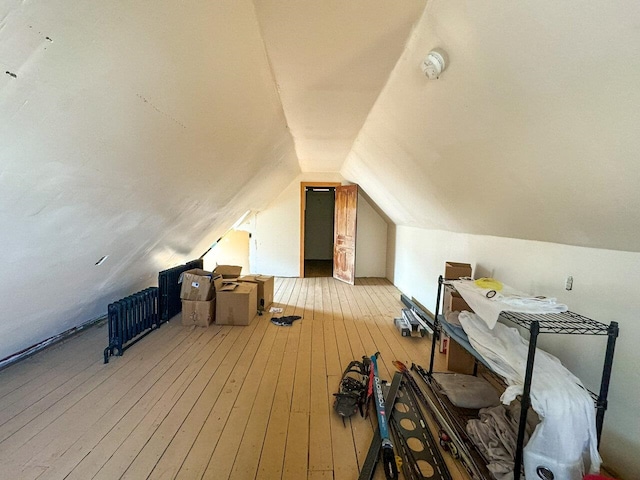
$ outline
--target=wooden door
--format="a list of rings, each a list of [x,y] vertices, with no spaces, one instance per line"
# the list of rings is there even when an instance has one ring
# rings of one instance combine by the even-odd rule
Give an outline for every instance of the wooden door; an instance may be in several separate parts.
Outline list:
[[[355,280],[356,221],[358,190],[358,185],[346,185],[336,187],[335,192],[334,244],[333,269],[333,277],[347,283],[353,285]]]

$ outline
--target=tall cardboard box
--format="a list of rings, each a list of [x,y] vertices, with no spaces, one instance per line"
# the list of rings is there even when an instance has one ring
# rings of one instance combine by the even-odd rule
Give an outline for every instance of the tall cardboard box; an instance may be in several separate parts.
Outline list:
[[[264,310],[270,306],[273,302],[274,292],[274,277],[265,275],[246,275],[238,278],[238,281],[243,282],[255,283],[257,286],[257,304],[256,309],[259,311]]]
[[[467,263],[451,262],[445,262],[445,268],[444,279],[450,280],[459,278],[464,277],[472,277],[472,269],[471,265]]]
[[[249,325],[257,313],[257,284],[248,282],[235,282],[224,284],[216,293],[216,324],[231,325]]]
[[[236,279],[240,276],[242,268],[241,266],[225,265],[218,265],[213,271],[214,275],[221,275],[223,279]]]
[[[216,299],[208,301],[200,301],[182,300],[182,325],[190,326],[193,325],[207,327],[214,321]]]
[[[193,269],[184,272],[181,276],[181,291],[180,296],[182,300],[201,301],[208,301],[213,299],[215,291],[214,284],[215,275],[211,272],[200,269]]]

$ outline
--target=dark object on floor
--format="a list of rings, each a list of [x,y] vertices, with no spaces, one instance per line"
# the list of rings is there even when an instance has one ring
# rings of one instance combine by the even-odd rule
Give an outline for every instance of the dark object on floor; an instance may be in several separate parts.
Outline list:
[[[301,316],[297,316],[293,315],[295,316],[273,317],[271,320],[272,323],[279,326],[291,326],[294,321],[302,318]]]
[[[114,355],[116,349],[119,356],[123,355],[124,349],[137,341],[155,328],[160,326],[158,311],[158,287],[151,287],[108,305],[108,318],[109,344],[104,351],[104,364],[108,363],[110,355]]]
[[[359,410],[363,418],[365,414],[363,408],[366,403],[370,372],[370,360],[364,356],[362,361],[351,361],[343,373],[338,392],[334,394],[335,398],[333,407],[336,412],[344,418],[350,417]]]
[[[419,405],[419,401],[407,380],[403,380],[400,387],[394,410],[394,416],[389,418],[393,442],[397,452],[403,460],[401,464],[405,479],[424,480],[453,480],[438,446],[438,442],[434,437],[427,425],[427,421]],[[402,375],[398,371],[395,375]]]
[[[181,285],[178,281],[183,272],[196,268],[203,269],[203,260],[200,258],[172,268],[159,272],[158,277],[158,286],[159,290],[158,303],[158,310],[160,317],[160,322],[164,322],[168,321],[182,311],[182,302],[180,297]]]

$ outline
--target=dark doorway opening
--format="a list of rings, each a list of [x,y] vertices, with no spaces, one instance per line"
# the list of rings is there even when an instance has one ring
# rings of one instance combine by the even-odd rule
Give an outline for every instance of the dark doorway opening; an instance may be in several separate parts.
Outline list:
[[[334,231],[335,188],[326,186],[307,186],[305,193],[304,245],[304,277],[333,277]]]

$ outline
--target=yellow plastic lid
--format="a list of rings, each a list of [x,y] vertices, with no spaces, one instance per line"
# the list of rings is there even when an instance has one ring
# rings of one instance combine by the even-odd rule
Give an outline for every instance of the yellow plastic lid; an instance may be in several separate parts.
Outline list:
[[[486,289],[498,291],[502,290],[503,286],[501,282],[497,280],[492,278],[488,278],[484,277],[474,281],[475,285],[481,288]]]

